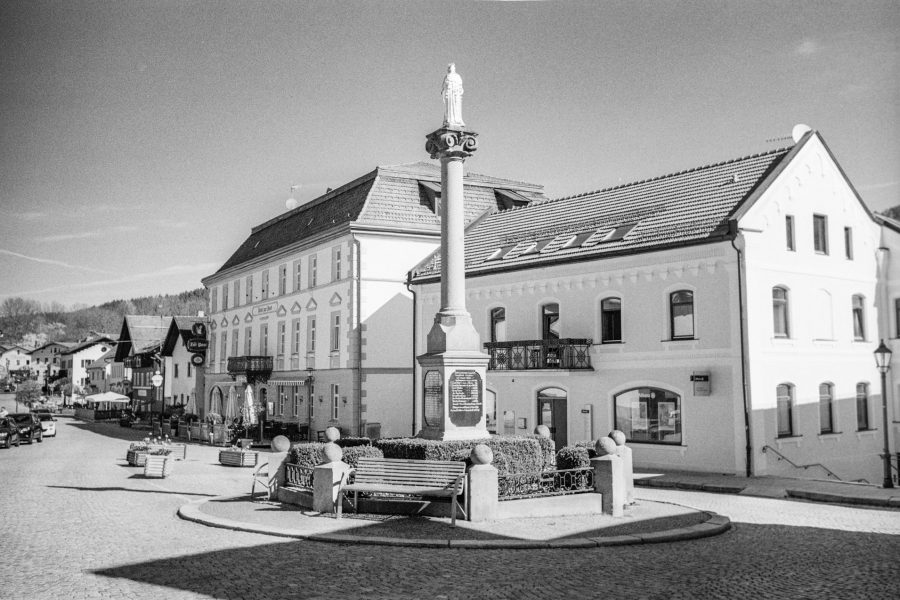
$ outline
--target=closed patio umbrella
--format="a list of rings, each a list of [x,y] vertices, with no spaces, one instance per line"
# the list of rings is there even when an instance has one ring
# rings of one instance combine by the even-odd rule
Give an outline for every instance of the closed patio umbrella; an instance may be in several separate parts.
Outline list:
[[[227,423],[230,423],[232,419],[234,419],[236,415],[236,409],[237,395],[234,386],[230,386],[228,394],[228,397],[225,408],[224,417]]]

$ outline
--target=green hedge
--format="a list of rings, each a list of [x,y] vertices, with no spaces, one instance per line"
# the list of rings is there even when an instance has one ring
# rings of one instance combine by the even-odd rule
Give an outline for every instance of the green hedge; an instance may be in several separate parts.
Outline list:
[[[343,449],[343,454],[342,461],[354,468],[357,467],[359,458],[366,457],[383,458],[383,454],[380,449],[369,445],[358,445]]]
[[[491,448],[495,458],[496,468],[503,473],[532,473],[545,471],[546,458],[542,446],[534,436],[497,436],[489,438],[472,440],[439,441],[414,438],[393,438],[377,440],[374,445],[382,450],[386,458],[425,460],[454,460],[455,453],[462,451],[471,451],[477,444],[484,444]],[[503,464],[496,458],[502,454]]]
[[[372,440],[367,437],[343,437],[338,439],[335,443],[342,448],[346,449],[348,448],[360,446],[372,446]]]
[[[325,444],[321,442],[302,442],[291,447],[285,460],[290,464],[295,464],[307,467],[314,467],[324,462],[324,458],[323,449]]]
[[[590,467],[590,455],[591,451],[586,447],[577,444],[574,446],[564,446],[556,455],[556,461],[557,469],[562,470]]]
[[[543,471],[548,471],[556,469],[556,454],[557,454],[554,440],[551,438],[546,438],[536,434],[532,434],[524,437],[531,437],[537,440],[541,447],[541,449],[544,459]]]

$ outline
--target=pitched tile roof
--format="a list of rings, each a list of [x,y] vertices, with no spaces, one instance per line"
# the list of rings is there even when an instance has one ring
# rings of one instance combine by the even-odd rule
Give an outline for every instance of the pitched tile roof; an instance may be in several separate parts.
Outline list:
[[[673,245],[700,243],[727,232],[728,217],[779,163],[792,148],[784,148],[636,182],[568,197],[543,201],[489,215],[467,229],[465,261],[467,275],[544,265],[562,261],[650,251]],[[412,271],[412,281],[429,281],[440,277],[440,252],[435,252]]]
[[[116,350],[114,348],[109,350],[97,359],[91,363],[88,367],[89,369],[104,368],[108,362],[113,362],[115,358]]]
[[[166,335],[171,317],[147,315],[125,315],[122,330],[117,348],[116,361],[121,362],[128,356],[149,351],[161,344]]]
[[[176,346],[179,337],[184,345],[188,339],[193,338],[192,328],[194,324],[199,323],[207,324],[210,320],[206,317],[192,316],[174,316],[171,320],[169,327],[165,336],[162,348],[162,354],[165,356],[171,356]]]
[[[361,177],[253,228],[250,235],[216,273],[204,279],[204,284],[211,277],[229,269],[291,245],[301,243],[320,235],[341,234],[353,228],[394,228],[409,232],[439,235],[440,222],[419,182],[440,182],[440,167],[435,162],[422,162],[380,167]],[[540,185],[470,173],[466,173],[464,184],[467,221],[471,221],[486,211],[504,207],[493,192],[494,188],[510,190],[528,200],[541,200],[545,199]]]

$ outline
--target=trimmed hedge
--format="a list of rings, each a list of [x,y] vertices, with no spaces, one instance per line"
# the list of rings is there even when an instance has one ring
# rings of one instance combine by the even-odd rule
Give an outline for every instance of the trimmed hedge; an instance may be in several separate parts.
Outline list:
[[[366,457],[383,458],[383,454],[380,449],[369,445],[358,445],[343,449],[343,454],[342,461],[354,468],[357,467],[359,458]]]
[[[557,469],[563,470],[590,467],[590,455],[591,451],[587,448],[576,444],[575,446],[564,446],[556,455],[556,461]]]
[[[286,458],[286,463],[300,465],[306,467],[314,467],[324,462],[324,458],[323,449],[325,444],[321,442],[302,442],[291,447]]]
[[[554,440],[551,438],[546,438],[536,434],[532,434],[524,437],[532,437],[537,440],[541,447],[544,458],[544,465],[542,470],[545,471],[555,470],[557,468],[556,463],[556,454],[557,454]]]
[[[372,440],[367,437],[343,437],[338,439],[335,443],[343,449],[360,446],[372,446]]]
[[[374,445],[382,450],[386,458],[422,460],[454,460],[455,453],[462,451],[470,452],[477,444],[484,444],[491,448],[494,455],[494,463],[496,468],[503,473],[535,473],[544,471],[545,457],[541,444],[533,436],[499,436],[484,439],[444,441],[430,440],[415,438],[393,438],[377,440]],[[503,455],[503,464],[497,459],[498,455]]]

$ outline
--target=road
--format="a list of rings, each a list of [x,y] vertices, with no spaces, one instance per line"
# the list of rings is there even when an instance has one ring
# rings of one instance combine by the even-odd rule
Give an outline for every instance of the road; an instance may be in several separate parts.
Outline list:
[[[874,510],[767,499],[654,489],[638,490],[641,497],[705,508],[730,516],[736,525],[731,532],[714,538],[667,544],[570,550],[465,550],[396,548],[315,543],[210,528],[178,519],[175,512],[182,503],[207,495],[232,494],[248,490],[249,471],[217,466],[214,448],[190,446],[187,461],[177,463],[174,475],[162,481],[135,477],[136,469],[122,465],[127,442],[143,434],[111,425],[93,425],[61,417],[58,436],[30,446],[0,450],[0,598],[132,598],[136,599],[231,598],[430,598],[546,599],[551,598],[839,598],[896,599],[900,583],[900,511]]]

